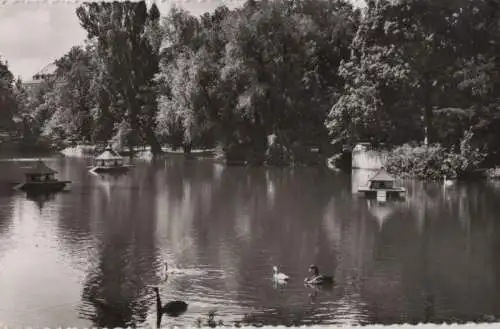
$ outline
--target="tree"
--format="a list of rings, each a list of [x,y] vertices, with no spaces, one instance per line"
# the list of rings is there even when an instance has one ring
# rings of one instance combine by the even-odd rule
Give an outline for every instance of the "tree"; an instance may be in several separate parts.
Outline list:
[[[16,109],[15,97],[14,92],[14,77],[10,70],[9,70],[7,62],[4,62],[0,57],[0,132],[9,132],[14,128],[14,124],[13,119]]]
[[[144,142],[150,145],[154,154],[161,152],[161,147],[154,134],[157,108],[155,93],[154,76],[158,71],[159,50],[153,34],[159,19],[158,7],[152,6],[148,12],[145,1],[135,2],[124,2],[100,3],[83,3],[76,12],[82,26],[88,32],[88,39],[97,41],[97,56],[101,58],[98,67],[101,71],[100,82],[103,86],[100,91],[99,108],[101,115],[108,118],[102,124],[109,120],[114,124],[113,131],[116,132],[124,117],[130,128],[129,133],[134,135],[139,142]],[[128,138],[129,142],[134,139]]]
[[[94,98],[91,88],[91,83],[96,70],[93,60],[94,50],[90,45],[85,49],[78,47],[74,47],[66,54],[56,62],[57,67],[55,87],[54,91],[57,105],[56,106],[50,120],[45,128],[45,135],[52,136],[57,139],[66,139],[92,141],[93,119],[91,111],[94,106]]]

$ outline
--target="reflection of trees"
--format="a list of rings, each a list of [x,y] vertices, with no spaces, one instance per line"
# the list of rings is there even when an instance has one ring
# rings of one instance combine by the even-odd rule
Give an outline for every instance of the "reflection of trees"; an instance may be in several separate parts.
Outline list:
[[[166,159],[162,169],[159,169],[159,174],[155,184],[158,188],[159,192],[157,196],[158,222],[158,229],[160,236],[165,242],[165,252],[173,253],[178,257],[186,257],[192,260],[197,256],[189,252],[198,249],[193,246],[192,232],[193,218],[197,215],[205,215],[206,221],[200,225],[210,224],[213,220],[209,214],[209,209],[212,205],[212,191],[218,183],[214,179],[214,167],[198,161],[191,161],[175,157]],[[182,258],[177,260],[182,262]]]
[[[134,173],[139,185],[157,187],[154,195],[144,188],[140,199],[156,198],[157,230],[165,252],[174,254],[176,262],[223,268],[228,276],[222,280],[203,279],[204,291],[200,293],[192,279],[176,278],[168,283],[172,298],[183,296],[205,302],[203,295],[207,291],[217,292],[217,298],[235,300],[246,310],[254,310],[243,319],[249,324],[310,324],[314,313],[321,322],[348,321],[390,323],[399,322],[436,321],[454,316],[475,319],[476,314],[495,307],[487,305],[495,277],[491,277],[491,251],[486,248],[489,239],[495,240],[495,232],[492,237],[495,190],[476,185],[458,186],[443,191],[442,186],[417,182],[404,182],[410,192],[406,201],[369,208],[366,200],[352,197],[348,176],[314,169],[272,169],[232,167],[223,168],[201,161],[185,161],[181,159],[167,159],[164,164],[156,164],[158,175],[147,174],[154,168]],[[309,263],[317,263],[323,271],[335,274],[337,285],[331,293],[319,291],[315,307],[308,304],[308,291],[290,285],[286,295],[272,289],[266,273],[278,260],[295,279],[303,277]],[[119,194],[121,188],[111,194],[110,205],[117,202],[116,198],[139,200],[132,187],[124,189],[129,197]],[[107,216],[109,204],[101,201],[99,217]],[[226,315],[235,310],[234,305],[219,308]],[[129,310],[137,307],[132,301],[136,296],[127,297]],[[115,245],[117,250],[127,255],[126,248]],[[385,220],[381,229],[376,218]],[[117,207],[124,208],[132,201],[127,201]],[[125,236],[119,239],[126,241],[132,238]],[[212,301],[209,307],[218,308]],[[112,230],[121,231],[119,225]],[[187,321],[188,315],[179,321]],[[100,220],[105,225],[113,224]]]
[[[489,259],[488,240],[491,236],[492,211],[491,206],[495,202],[489,191],[481,184],[458,185],[443,191],[442,187],[436,184],[426,184],[418,183],[410,188],[412,195],[403,207],[398,208],[384,226],[380,234],[376,236],[373,274],[368,277],[364,295],[370,302],[371,320],[379,323],[434,321],[441,321],[455,317],[471,321],[479,319],[480,315],[490,310],[491,287],[491,265],[495,263]],[[421,221],[419,231],[408,225],[408,221]],[[380,283],[376,284],[375,277],[383,278]],[[398,315],[395,319],[393,314],[406,314]]]
[[[5,195],[0,197],[0,240],[7,239],[8,236],[11,229],[14,208],[12,200],[12,197]]]
[[[499,254],[500,246],[500,222],[496,205],[500,199],[500,184],[491,184],[486,190],[487,192],[483,200],[484,204],[491,205],[488,207],[483,207],[482,211],[490,214],[491,230],[492,241],[489,252],[489,261],[492,265],[493,269],[492,274],[492,294],[495,296],[500,296],[500,252]],[[498,319],[500,316],[500,301],[493,299],[490,305],[491,314],[495,315]]]
[[[402,184],[409,190],[407,200],[401,203],[370,206],[367,214],[363,205],[357,210],[351,209],[349,224],[338,222],[331,231],[335,231],[340,249],[350,251],[357,250],[365,255],[359,274],[366,280],[362,285],[362,296],[368,303],[370,321],[382,323],[430,321],[438,321],[454,317],[477,321],[479,314],[491,311],[491,264],[496,264],[489,259],[488,239],[496,233],[491,234],[495,200],[494,193],[482,183],[459,184],[445,189],[441,184],[423,182],[407,181]],[[384,225],[379,234],[374,234],[372,225],[365,221],[371,216],[384,221]],[[341,206],[334,200],[329,209],[339,214]],[[353,187],[366,177],[353,173]],[[338,266],[344,271],[349,265],[342,260]],[[353,243],[344,237],[357,237],[359,244]],[[346,253],[343,258],[353,259],[354,255]],[[349,235],[347,228],[358,226]],[[337,270],[336,279],[345,277]],[[360,200],[353,200],[352,204],[357,204]]]
[[[164,195],[169,206],[165,213],[170,231],[169,238],[174,239],[187,236],[194,240],[191,247],[196,250],[196,264],[207,264],[225,269],[227,276],[220,287],[228,298],[239,300],[244,307],[256,309],[246,317],[247,321],[260,321],[266,324],[291,323],[308,323],[311,318],[306,292],[277,297],[269,281],[272,265],[279,260],[286,265],[286,271],[296,278],[305,277],[309,263],[317,262],[324,271],[333,272],[336,264],[324,259],[335,259],[335,251],[330,248],[328,233],[324,228],[323,211],[334,197],[344,198],[339,204],[347,212],[349,207],[341,204],[351,197],[348,183],[349,177],[321,169],[271,169],[236,167],[225,167],[220,174],[220,178],[214,182],[218,167],[210,164],[193,162],[185,166],[177,159],[167,163],[164,180],[168,193]],[[331,305],[321,314],[322,320],[331,319]],[[187,292],[185,287],[174,287],[180,293]],[[255,271],[256,267],[263,270]],[[287,247],[293,243],[293,248]]]
[[[156,189],[154,183],[156,179],[154,167],[142,166],[134,169],[141,179],[137,184],[129,177],[122,178],[115,186],[111,180],[109,200],[98,203],[99,197],[93,198],[93,220],[100,222],[96,237],[99,241],[99,251],[92,262],[83,290],[80,311],[81,316],[92,320],[97,327],[118,327],[133,326],[145,321],[149,307],[155,303],[150,290],[146,285],[156,283],[156,243],[154,238],[156,214]],[[102,189],[95,189],[93,193],[98,194],[102,193]],[[148,189],[141,189],[141,186],[148,186]]]

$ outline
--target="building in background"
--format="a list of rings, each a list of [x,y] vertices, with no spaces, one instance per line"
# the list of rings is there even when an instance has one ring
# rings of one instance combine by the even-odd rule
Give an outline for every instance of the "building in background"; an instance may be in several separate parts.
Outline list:
[[[32,76],[32,80],[27,81],[23,82],[24,86],[29,88],[39,84],[44,81],[50,78],[55,76],[56,71],[57,67],[55,63],[50,63],[44,67],[38,72]]]

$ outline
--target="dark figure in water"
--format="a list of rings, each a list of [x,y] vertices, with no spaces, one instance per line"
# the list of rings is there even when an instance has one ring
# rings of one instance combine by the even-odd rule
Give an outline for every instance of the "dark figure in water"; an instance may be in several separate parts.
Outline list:
[[[318,267],[316,265],[312,265],[309,267],[309,271],[312,275],[313,276],[309,278],[305,278],[304,282],[307,284],[314,285],[321,285],[332,284],[333,282],[333,277],[320,274]]]
[[[160,328],[162,315],[165,314],[171,317],[177,317],[182,314],[186,312],[188,304],[182,301],[171,301],[162,306],[158,287],[154,287],[156,295],[157,313],[157,328]]]

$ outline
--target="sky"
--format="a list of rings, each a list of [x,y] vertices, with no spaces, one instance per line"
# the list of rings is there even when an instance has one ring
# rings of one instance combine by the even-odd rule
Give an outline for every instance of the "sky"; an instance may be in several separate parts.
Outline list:
[[[72,46],[83,44],[86,37],[86,32],[80,25],[75,13],[79,2],[67,0],[42,1],[36,0],[22,0],[0,1],[0,56],[3,60],[8,62],[9,68],[16,77],[20,76],[24,81],[31,80],[31,76],[48,64],[63,56]],[[211,11],[223,4],[233,8],[243,3],[245,0],[155,0],[163,16],[173,4],[182,7],[195,15],[200,15],[207,11]]]

